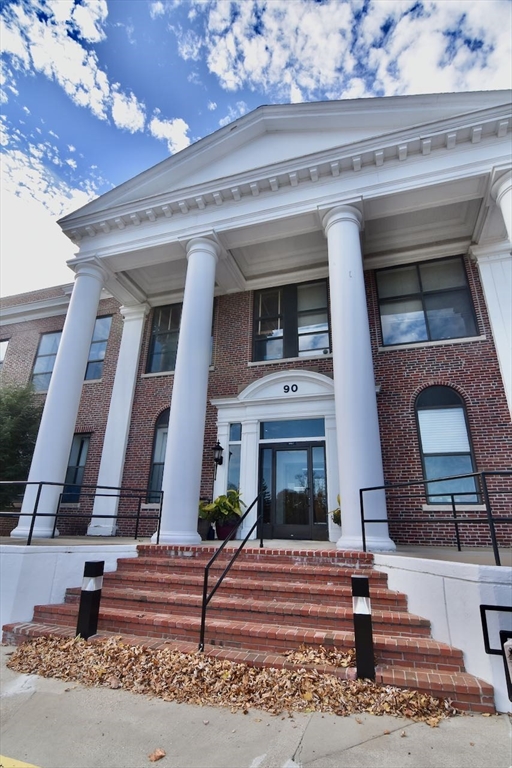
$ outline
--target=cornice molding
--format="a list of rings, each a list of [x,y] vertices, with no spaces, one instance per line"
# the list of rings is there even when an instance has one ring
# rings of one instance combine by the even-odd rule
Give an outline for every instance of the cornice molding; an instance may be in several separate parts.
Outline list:
[[[186,217],[209,208],[217,209],[221,206],[235,206],[242,200],[263,194],[279,197],[285,191],[298,186],[315,185],[319,182],[374,168],[381,168],[392,163],[399,166],[423,157],[458,152],[462,145],[470,146],[492,142],[501,142],[506,137],[512,122],[510,111],[503,108],[494,108],[435,123],[371,138],[364,141],[298,158],[276,165],[259,168],[253,174],[245,173],[178,191],[171,196],[161,195],[120,206],[113,206],[110,210],[68,218],[60,222],[64,231],[76,244],[119,230],[141,226],[145,229],[158,222],[173,217],[183,218],[183,226],[187,226]]]

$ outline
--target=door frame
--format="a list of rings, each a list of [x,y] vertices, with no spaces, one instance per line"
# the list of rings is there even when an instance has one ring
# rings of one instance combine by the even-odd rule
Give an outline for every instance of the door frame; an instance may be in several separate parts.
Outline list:
[[[324,453],[324,468],[327,488],[327,475],[325,439],[311,439],[299,439],[291,441],[267,442],[260,442],[259,455],[259,491],[261,491],[263,480],[263,452],[270,449],[272,453],[272,487],[270,493],[270,522],[263,524],[263,538],[278,539],[288,539],[328,541],[328,520],[326,508],[326,524],[314,522],[314,510],[313,479],[313,448],[322,448]],[[308,521],[307,525],[280,524],[275,521],[276,511],[276,485],[277,475],[276,468],[277,454],[281,451],[300,451],[307,450],[308,494]],[[264,499],[259,500],[259,509],[261,510],[264,504]]]
[[[260,438],[260,422],[271,420],[291,420],[299,418],[324,418],[325,436],[318,439],[325,441],[327,484],[327,508],[332,511],[337,505],[337,497],[339,493],[338,468],[334,396],[334,383],[331,377],[311,371],[290,369],[267,375],[249,384],[237,397],[212,399],[211,403],[217,410],[217,437],[224,448],[226,458],[229,452],[229,424],[242,423],[240,486],[243,500],[249,505],[258,494],[259,478],[258,463]],[[214,490],[215,497],[226,492],[228,460],[225,461],[218,469]],[[238,538],[244,537],[256,520],[256,508],[239,529]],[[336,542],[339,537],[339,527],[334,525],[329,515],[329,541]],[[255,532],[251,538],[257,538]]]

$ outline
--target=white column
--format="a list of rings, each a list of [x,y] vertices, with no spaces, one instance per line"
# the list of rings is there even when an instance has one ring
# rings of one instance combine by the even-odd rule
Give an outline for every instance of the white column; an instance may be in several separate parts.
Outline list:
[[[97,482],[98,486],[109,486],[119,488],[122,484],[125,457],[130,425],[133,400],[136,384],[141,344],[145,319],[149,311],[149,305],[142,304],[132,307],[121,307],[120,311],[123,316],[123,329],[102,452],[101,460]],[[95,498],[92,517],[88,530],[88,535],[105,536],[115,535],[116,523],[115,517],[105,518],[100,515],[117,515],[119,504],[119,498],[116,491],[112,491],[110,496],[108,489],[98,488],[99,493],[104,494]]]
[[[329,211],[322,219],[328,242],[335,401],[342,522],[342,534],[337,543],[337,549],[362,549],[359,494],[360,488],[384,485],[375,387],[360,238],[361,216],[358,210],[350,206],[340,206]],[[368,548],[372,550],[394,550],[395,546],[389,537],[387,522],[366,526]],[[365,513],[367,517],[386,520],[385,494],[372,492],[365,501]]]
[[[82,389],[104,276],[104,272],[99,265],[85,263],[77,266],[74,287],[62,334],[48,391],[28,479],[32,482],[47,481],[64,484]],[[38,505],[38,512],[53,515],[56,511],[59,497],[64,485],[53,486],[43,486]],[[51,535],[54,517],[45,517],[36,519],[34,535],[41,537]],[[27,486],[22,506],[22,512],[33,512],[38,486]],[[19,525],[12,531],[11,536],[17,538],[26,537],[30,526],[30,517],[20,517]]]
[[[242,422],[242,430],[241,453],[240,467],[241,471],[240,478],[240,489],[243,500],[248,506],[252,503],[258,493],[258,470],[259,460],[258,456],[259,448],[259,421],[255,419],[247,419]],[[257,514],[257,506],[255,506],[242,527],[238,533],[238,538],[244,538],[248,531],[252,526],[256,520]],[[255,539],[257,536],[257,529],[250,538]]]
[[[496,181],[492,188],[492,196],[496,201],[502,213],[509,241],[512,241],[512,170],[509,170],[507,173]]]
[[[176,363],[171,401],[168,437],[162,486],[164,492],[160,537],[160,543],[185,544],[199,543],[200,539],[197,529],[207,397],[216,262],[218,257],[218,245],[207,238],[196,238],[187,244],[188,263]]]

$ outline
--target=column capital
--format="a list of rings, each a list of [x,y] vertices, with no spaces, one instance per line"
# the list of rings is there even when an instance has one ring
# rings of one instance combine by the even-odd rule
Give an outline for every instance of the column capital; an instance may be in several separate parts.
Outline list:
[[[147,316],[149,313],[151,308],[146,302],[131,306],[121,306],[119,310],[125,321],[133,320],[137,320]]]
[[[221,249],[218,243],[213,238],[202,236],[189,240],[186,245],[187,260],[193,252],[199,251],[208,253],[216,258],[216,262],[221,254]]]
[[[109,276],[108,272],[101,264],[96,261],[84,261],[76,264],[76,266],[68,262],[68,264],[75,272],[76,278],[84,276],[91,277],[99,281],[103,287]]]
[[[322,224],[326,235],[333,224],[345,221],[350,221],[357,225],[359,232],[362,228],[363,222],[363,217],[359,209],[351,205],[342,205],[329,209],[322,217]]]
[[[507,172],[495,181],[491,188],[491,197],[500,205],[501,198],[512,188],[512,170],[508,170]]]

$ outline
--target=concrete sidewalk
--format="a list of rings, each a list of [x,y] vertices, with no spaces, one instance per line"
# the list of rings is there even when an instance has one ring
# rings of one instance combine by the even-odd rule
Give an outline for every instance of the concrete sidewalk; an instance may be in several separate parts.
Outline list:
[[[44,768],[142,768],[153,765],[163,768],[371,768],[509,768],[512,764],[511,725],[509,716],[462,716],[443,721],[437,729],[400,718],[363,715],[345,718],[317,713],[274,716],[257,710],[234,714],[227,709],[191,706],[153,699],[123,691],[103,688],[87,688],[77,684],[15,673],[4,666],[13,648],[2,646],[1,651],[0,754]],[[167,755],[155,764],[147,757],[157,748],[163,749]]]

